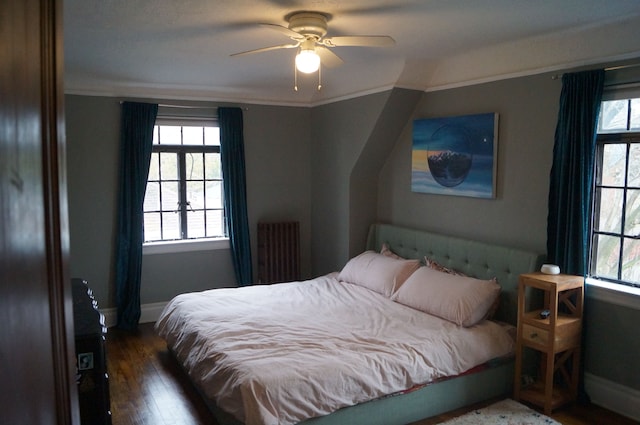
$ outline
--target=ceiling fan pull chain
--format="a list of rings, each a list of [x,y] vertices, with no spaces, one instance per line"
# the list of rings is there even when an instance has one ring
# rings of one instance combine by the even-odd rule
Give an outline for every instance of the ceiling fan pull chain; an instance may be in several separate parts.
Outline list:
[[[321,73],[322,65],[321,63],[318,69],[318,83],[317,90],[320,91],[322,86],[322,82]]]
[[[294,61],[294,90],[297,91],[298,91],[297,78],[297,68]]]

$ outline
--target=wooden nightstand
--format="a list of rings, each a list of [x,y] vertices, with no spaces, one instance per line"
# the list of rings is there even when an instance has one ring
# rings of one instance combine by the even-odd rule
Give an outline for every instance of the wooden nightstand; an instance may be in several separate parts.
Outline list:
[[[551,414],[552,410],[568,402],[576,399],[578,386],[583,307],[584,299],[584,278],[580,276],[562,275],[550,275],[539,273],[532,273],[519,276],[518,315],[515,371],[514,399],[523,400],[543,407],[545,414]],[[540,372],[537,381],[523,388],[522,381],[523,352],[526,348],[536,350],[541,353]],[[543,291],[544,300],[543,309],[525,311],[527,288],[532,288],[530,292]],[[542,314],[544,310],[548,310],[548,317],[544,318]]]

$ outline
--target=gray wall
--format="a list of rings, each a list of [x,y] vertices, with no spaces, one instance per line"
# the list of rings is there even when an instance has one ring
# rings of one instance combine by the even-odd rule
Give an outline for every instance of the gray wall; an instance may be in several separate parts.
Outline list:
[[[376,209],[379,171],[393,147],[420,97],[420,91],[394,89],[387,92],[379,93],[313,108],[311,125],[312,153],[311,169],[312,173],[312,269],[315,275],[326,273],[341,269],[347,260],[363,250],[369,225],[376,220]]]
[[[101,308],[115,308],[115,294],[113,268],[114,238],[116,226],[116,195],[117,191],[120,119],[120,99],[114,98],[66,95],[65,99],[66,117],[68,181],[71,251],[70,267],[72,276],[87,279]],[[298,220],[301,224],[301,267],[304,278],[310,276],[310,156],[310,109],[298,108],[244,105],[245,150],[247,173],[247,198],[251,230],[254,271],[256,262],[256,227],[259,220]],[[178,293],[236,285],[229,249],[206,252],[145,255],[143,262],[141,293],[142,304],[166,301]]]
[[[377,120],[389,96],[389,92],[384,92],[313,108],[311,125],[312,149],[312,160],[310,164],[312,172],[312,253],[312,269],[316,275],[340,269],[349,258],[349,205],[350,201],[349,178],[360,153],[369,138]]]
[[[65,96],[67,147],[68,197],[70,229],[70,272],[72,277],[82,277],[90,283],[100,307],[113,307],[115,295],[111,282],[113,281],[113,245],[116,226],[115,218],[116,190],[118,175],[118,160],[120,117],[120,106],[117,99],[73,96]]]
[[[546,223],[548,186],[561,81],[546,74],[538,76],[508,80],[456,89],[425,93],[420,104],[409,121],[381,173],[378,214],[379,220],[443,233],[533,250],[542,253],[546,252]],[[496,200],[417,193],[411,193],[411,173],[412,119],[483,113],[495,112],[499,113],[497,192]]]
[[[585,306],[585,370],[590,373],[621,385],[640,391],[640,364],[638,360],[640,356],[640,331],[638,327],[640,320],[640,310],[613,304],[588,297]]]

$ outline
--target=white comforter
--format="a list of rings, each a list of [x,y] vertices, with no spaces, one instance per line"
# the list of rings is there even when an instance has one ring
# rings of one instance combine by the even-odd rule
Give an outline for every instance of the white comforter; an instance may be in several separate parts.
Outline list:
[[[404,390],[440,377],[456,375],[486,361],[513,353],[513,341],[503,327],[488,320],[469,329],[399,304],[363,287],[337,281],[335,273],[309,281],[213,290],[179,295],[167,305],[155,327],[200,389],[220,407],[248,425],[277,424],[293,424],[308,418],[328,414],[338,409]]]

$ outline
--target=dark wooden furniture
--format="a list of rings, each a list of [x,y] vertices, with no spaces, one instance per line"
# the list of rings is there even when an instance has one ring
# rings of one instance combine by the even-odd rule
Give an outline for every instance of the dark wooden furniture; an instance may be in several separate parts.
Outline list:
[[[99,311],[91,290],[83,279],[73,278],[72,285],[77,371],[78,394],[81,420],[83,425],[111,425],[111,419],[109,387],[105,349],[105,337],[107,329],[104,323],[104,317]]]

